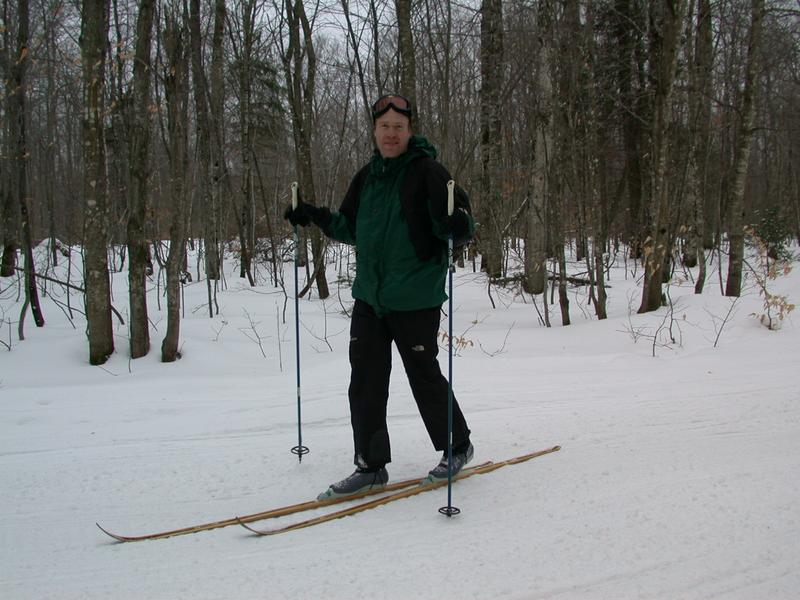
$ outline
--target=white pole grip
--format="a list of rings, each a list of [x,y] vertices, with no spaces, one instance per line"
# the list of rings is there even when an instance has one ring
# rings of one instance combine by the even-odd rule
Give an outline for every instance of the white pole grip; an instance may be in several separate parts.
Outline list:
[[[298,182],[291,182],[292,205],[292,209],[296,209],[298,205]]]
[[[454,189],[455,183],[452,179],[447,182],[448,196],[448,214],[449,216],[453,215],[454,209]]]

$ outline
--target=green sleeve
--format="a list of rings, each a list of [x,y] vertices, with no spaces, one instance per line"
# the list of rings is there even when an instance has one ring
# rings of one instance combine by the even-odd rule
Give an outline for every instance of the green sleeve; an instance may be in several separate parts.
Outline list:
[[[346,218],[339,212],[331,213],[331,218],[328,225],[324,230],[325,234],[332,239],[341,242],[352,245],[356,242],[354,233],[351,231]]]

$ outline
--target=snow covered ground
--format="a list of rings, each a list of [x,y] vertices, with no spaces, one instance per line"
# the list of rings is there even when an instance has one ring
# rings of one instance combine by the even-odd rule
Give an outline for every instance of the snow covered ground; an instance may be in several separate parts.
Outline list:
[[[560,443],[562,451],[453,485],[453,502],[463,513],[449,520],[438,513],[447,492],[434,491],[351,517],[284,535],[259,539],[238,526],[158,541],[117,544],[97,529],[95,522],[122,534],[138,534],[251,513],[308,499],[351,471],[351,437],[346,396],[348,323],[338,299],[301,301],[303,441],[312,450],[300,464],[289,449],[297,443],[293,309],[290,301],[282,323],[283,292],[267,284],[251,289],[237,278],[230,262],[218,318],[208,319],[204,280],[186,286],[186,317],[182,324],[182,361],[161,365],[158,349],[167,323],[152,292],[153,350],[147,358],[129,361],[125,327],[117,326],[117,352],[104,367],[89,367],[83,320],[76,312],[74,327],[53,300],[43,298],[47,327],[36,330],[29,315],[23,343],[16,339],[17,289],[1,281],[2,326],[0,353],[0,599],[253,599],[357,598],[506,599],[790,599],[800,595],[800,331],[794,312],[779,332],[767,331],[750,313],[761,313],[761,301],[752,285],[735,307],[713,347],[731,300],[720,295],[717,271],[711,271],[705,294],[695,297],[691,281],[671,284],[673,342],[669,341],[667,310],[637,316],[641,285],[621,261],[610,272],[609,320],[596,321],[580,287],[570,290],[572,326],[561,328],[556,306],[552,328],[542,327],[530,298],[493,287],[493,309],[484,276],[462,268],[455,276],[456,332],[462,342],[455,364],[455,388],[473,431],[477,462],[499,460]],[[437,462],[397,359],[389,409],[394,461],[388,468],[393,480],[422,475]],[[793,302],[800,300],[800,268],[772,283]],[[126,274],[114,275],[114,306],[126,314]],[[341,288],[341,299],[349,307],[349,290]]]

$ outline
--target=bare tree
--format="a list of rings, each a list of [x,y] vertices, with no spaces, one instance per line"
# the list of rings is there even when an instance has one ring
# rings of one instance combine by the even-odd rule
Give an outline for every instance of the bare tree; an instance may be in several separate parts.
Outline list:
[[[302,0],[285,0],[285,14],[289,40],[288,45],[281,49],[281,54],[287,86],[287,92],[292,119],[292,128],[295,150],[295,159],[301,193],[307,202],[316,203],[316,198],[312,152],[313,112],[314,92],[316,83],[317,59],[313,40],[311,24],[306,13]],[[314,258],[314,272],[309,282],[310,287],[312,279],[316,284],[320,298],[325,300],[330,294],[324,267],[324,254],[325,242],[321,233],[316,227],[309,232],[311,238],[312,254]],[[307,291],[308,287],[300,293],[301,295]]]
[[[364,109],[366,123],[371,122],[370,105],[366,76],[366,70],[361,57],[360,44],[360,40],[355,31],[351,14],[349,0],[340,0],[347,28],[348,35],[347,39],[350,50],[353,54],[353,61],[355,64],[362,101]]]
[[[400,93],[404,94],[411,101],[413,106],[417,107],[416,94],[416,65],[413,34],[411,24],[412,0],[395,0],[395,7],[399,32],[398,41],[400,64]]]
[[[200,0],[191,0],[189,25],[191,38],[191,57],[194,103],[196,118],[196,139],[198,159],[196,165],[196,169],[199,186],[197,192],[202,207],[201,216],[203,223],[203,231],[205,258],[205,271],[211,293],[210,280],[220,279],[215,200],[212,184],[212,127],[209,103],[210,91],[203,61],[203,39],[201,33],[201,9]],[[209,313],[213,316],[212,303],[209,298]]]
[[[81,48],[83,72],[83,108],[82,128],[84,179],[83,189],[85,198],[84,234],[85,263],[84,268],[87,329],[89,343],[90,363],[94,365],[104,364],[114,350],[114,344],[111,315],[110,285],[107,254],[109,238],[106,162],[104,135],[105,100],[105,54],[108,43],[109,0],[85,0],[82,9]]]
[[[9,104],[13,135],[12,142],[14,149],[13,153],[16,178],[15,190],[19,207],[23,237],[23,250],[25,257],[25,279],[26,301],[30,306],[37,327],[44,326],[44,320],[40,305],[37,287],[33,252],[29,206],[28,168],[30,155],[27,125],[27,72],[30,61],[29,40],[30,17],[28,0],[18,0],[18,20],[16,58],[12,66],[11,88],[13,97]]]
[[[553,62],[556,55],[553,45],[553,4],[549,0],[545,0],[538,5],[539,28],[537,43],[537,50],[534,55],[536,63],[533,67],[537,96],[533,101],[533,113],[527,120],[532,123],[532,141],[533,163],[531,171],[530,198],[527,214],[527,236],[525,248],[525,290],[533,294],[545,294],[547,287],[547,270],[546,265],[547,255],[549,182],[551,165],[550,155],[553,142],[552,120],[553,90],[552,80]]]
[[[756,83],[765,6],[764,0],[751,0],[751,22],[747,48],[747,54],[742,104],[740,112],[741,118],[739,138],[735,153],[734,174],[728,206],[729,212],[729,237],[730,243],[728,273],[725,291],[725,296],[739,296],[741,292],[744,248],[744,197],[746,178],[754,129]]]
[[[214,21],[212,37],[212,47],[210,89],[211,145],[212,191],[210,214],[205,216],[208,220],[205,250],[207,254],[213,251],[214,255],[211,260],[207,277],[213,277],[217,279],[221,277],[221,253],[220,244],[223,236],[222,213],[222,197],[223,181],[227,176],[224,160],[224,140],[223,129],[225,96],[224,85],[224,35],[227,19],[227,8],[225,0],[214,0]],[[209,287],[209,305],[211,302],[211,291]]]
[[[502,114],[501,96],[504,77],[503,28],[502,0],[482,0],[480,9],[481,19],[481,113],[480,124],[481,169],[477,212],[480,228],[478,234],[480,247],[483,257],[482,267],[492,279],[502,277],[503,251],[502,247],[500,215],[501,191],[500,171],[502,142]]]
[[[643,41],[647,28],[644,0],[614,0],[612,33],[616,51],[612,66],[613,73],[611,89],[617,89],[621,109],[620,122],[624,161],[620,184],[623,210],[620,229],[622,236],[629,244],[630,253],[633,257],[640,258],[645,228],[645,212],[643,204],[645,159],[644,138],[644,122],[648,113],[646,105],[647,94],[642,91],[646,79]]]
[[[582,37],[584,48],[584,68],[588,71],[586,78],[588,88],[581,120],[585,142],[583,171],[585,180],[583,196],[586,202],[587,229],[591,234],[591,251],[587,258],[587,269],[590,281],[589,296],[594,306],[597,318],[601,320],[607,318],[604,257],[608,238],[608,188],[606,184],[608,167],[606,159],[611,117],[614,108],[605,99],[603,73],[599,66],[603,59],[599,55],[596,31],[597,14],[595,5],[591,3],[587,12],[587,23]]]
[[[697,5],[696,28],[692,68],[690,72],[689,110],[690,130],[693,136],[690,157],[688,188],[694,211],[694,221],[693,228],[689,235],[689,253],[694,254],[694,261],[689,260],[687,265],[698,264],[698,274],[695,284],[695,293],[702,293],[706,277],[705,250],[712,247],[712,230],[709,226],[710,217],[711,196],[707,180],[711,126],[712,63],[713,55],[711,0],[698,0]]]
[[[173,362],[180,357],[179,349],[181,286],[182,269],[185,253],[185,217],[183,210],[185,204],[188,157],[187,147],[188,115],[188,52],[186,41],[188,34],[185,22],[189,15],[182,15],[178,7],[170,6],[165,9],[164,47],[166,58],[164,77],[168,119],[169,163],[170,168],[169,189],[169,199],[171,204],[170,247],[166,266],[167,280],[166,286],[167,298],[167,330],[161,346],[162,362]]]
[[[150,165],[151,98],[150,83],[152,75],[151,54],[154,7],[154,0],[140,0],[136,31],[135,61],[133,67],[133,90],[132,123],[130,141],[130,158],[131,186],[129,192],[129,204],[127,230],[127,239],[129,259],[130,345],[131,357],[135,359],[146,355],[150,348],[150,342],[146,292],[146,280],[148,272],[152,273],[145,227],[148,209]]]
[[[640,313],[657,310],[662,304],[662,285],[672,246],[672,226],[670,222],[670,180],[667,169],[671,121],[671,105],[685,0],[653,0],[651,11],[656,19],[654,31],[652,99],[653,104],[651,128],[651,168],[650,187],[652,210],[652,226],[651,233],[644,246],[645,258],[645,278]]]
[[[46,3],[41,3],[41,18],[43,29],[44,68],[45,88],[43,107],[45,112],[44,125],[45,129],[39,145],[40,150],[38,163],[42,177],[41,193],[43,197],[42,203],[49,214],[47,219],[48,233],[50,240],[50,259],[53,265],[57,265],[59,260],[58,241],[58,230],[56,200],[56,169],[58,114],[57,114],[60,95],[56,79],[58,66],[56,32],[58,15],[52,13]]]
[[[252,267],[252,261],[255,248],[255,217],[253,147],[252,105],[254,72],[254,58],[256,39],[256,32],[259,3],[254,0],[242,0],[239,5],[241,11],[239,27],[241,36],[240,43],[237,48],[236,69],[239,84],[238,111],[240,150],[241,159],[240,192],[241,202],[237,208],[237,216],[240,232],[241,277],[247,277],[251,285],[255,285]]]
[[[0,277],[10,277],[16,274],[17,254],[19,246],[19,202],[16,201],[14,187],[16,178],[12,176],[12,166],[17,161],[5,160],[2,164],[0,174],[0,187],[3,221],[3,254],[0,266]],[[4,120],[3,135],[3,144],[0,150],[4,156],[10,157],[16,155],[13,146],[13,141],[16,137],[14,130],[17,120],[11,117],[17,109],[18,101],[14,94],[11,82],[15,79],[12,75],[13,65],[17,62],[16,58],[12,58],[12,50],[13,46],[11,39],[12,28],[9,26],[11,18],[9,0],[3,0],[3,21],[5,25],[2,29],[3,45],[1,49],[0,65],[2,69],[3,81],[8,82],[7,91],[4,95],[5,112],[8,117]]]

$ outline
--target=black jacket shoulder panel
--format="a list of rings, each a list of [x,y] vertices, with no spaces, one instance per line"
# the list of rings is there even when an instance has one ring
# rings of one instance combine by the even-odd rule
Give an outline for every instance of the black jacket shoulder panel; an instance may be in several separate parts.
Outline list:
[[[401,190],[401,210],[408,225],[410,238],[418,258],[424,262],[443,252],[445,246],[433,233],[432,217],[438,219],[446,213],[447,195],[446,184],[450,177],[446,169],[434,159],[429,157],[423,157],[416,160],[409,165]]]
[[[370,164],[368,163],[358,171],[351,181],[346,194],[339,209],[340,214],[344,216],[351,234],[354,238],[356,231],[356,218],[362,189],[370,170]]]

